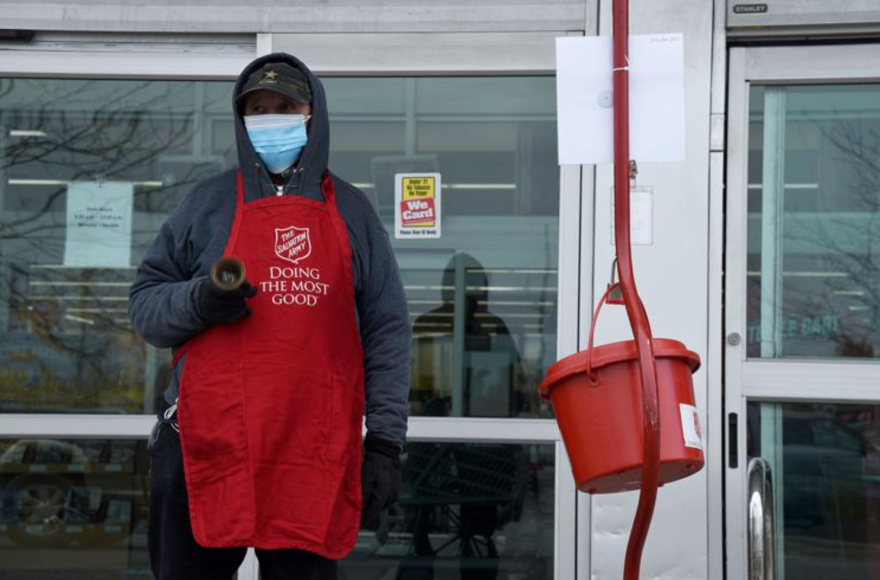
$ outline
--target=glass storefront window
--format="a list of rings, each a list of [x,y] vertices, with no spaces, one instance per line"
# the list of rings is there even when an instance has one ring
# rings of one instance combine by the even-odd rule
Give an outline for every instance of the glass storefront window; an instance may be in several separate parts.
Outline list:
[[[342,577],[352,580],[390,576],[402,580],[445,578],[493,579],[498,578],[544,579],[553,577],[555,458],[553,445],[460,444],[409,442],[402,455],[403,487],[400,502],[383,515],[376,531],[361,531],[355,550],[342,564]],[[48,580],[62,574],[90,580],[108,580],[119,577],[151,579],[147,547],[148,485],[149,452],[143,440],[69,439],[32,438],[0,441],[0,579]]]
[[[0,412],[151,413],[168,380],[169,353],[148,347],[131,329],[127,314],[128,289],[142,255],[171,210],[198,180],[228,167],[234,160],[231,135],[230,82],[5,79],[0,80],[0,332]],[[89,222],[102,219],[123,224],[124,235],[107,235],[101,244],[84,244],[78,236]]]
[[[880,258],[872,251],[880,235],[880,165],[880,86],[874,84],[819,86],[753,86],[750,93],[748,235],[748,353],[749,357],[876,358],[880,355],[880,302],[878,277]]]
[[[550,409],[538,399],[535,387],[556,357],[559,174],[556,154],[555,83],[554,77],[496,77],[492,78],[342,78],[326,80],[333,132],[331,162],[334,170],[360,187],[373,199],[389,232],[394,233],[394,174],[410,172],[440,172],[443,182],[442,235],[439,239],[393,240],[409,301],[414,330],[411,408],[413,415],[491,417],[549,417]]]
[[[15,440],[0,440],[0,580],[46,580],[63,577],[97,580],[108,580],[122,577],[147,580],[153,578],[149,565],[147,546],[148,474],[148,453],[145,440],[131,440],[30,438]]]
[[[0,83],[0,333],[0,412],[154,413],[168,381],[170,353],[147,346],[131,329],[127,317],[127,293],[138,263],[164,220],[194,183],[236,164],[230,101],[231,82],[2,79]],[[443,234],[438,240],[393,240],[414,323],[412,414],[487,417],[549,417],[551,410],[536,397],[535,386],[555,358],[557,298],[559,181],[555,141],[555,85],[553,77],[461,78],[325,78],[331,115],[331,168],[362,189],[374,203],[393,239],[394,175],[403,172],[440,172],[443,180]],[[114,219],[130,214],[130,229],[99,247],[78,242],[82,214],[97,199]]]
[[[420,442],[407,444],[403,454],[403,488],[400,502],[390,510],[376,531],[362,531],[355,550],[342,564],[342,577],[351,580],[390,578],[401,580],[427,580],[453,578],[476,580],[514,579],[533,580],[553,578],[555,464],[553,446],[492,445],[484,444],[448,444]]]
[[[875,405],[750,403],[748,417],[749,457],[763,457],[771,465],[776,531],[776,556],[779,579],[824,580],[828,578],[846,578],[850,580],[877,578],[880,573],[880,526],[880,407]]]

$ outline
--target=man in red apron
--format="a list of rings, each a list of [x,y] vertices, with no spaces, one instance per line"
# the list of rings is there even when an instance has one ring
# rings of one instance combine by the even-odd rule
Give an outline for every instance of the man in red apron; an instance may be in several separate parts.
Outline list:
[[[174,373],[165,397],[168,405],[151,437],[152,456],[149,543],[152,569],[158,580],[231,579],[249,547],[255,547],[264,579],[335,579],[337,561],[351,551],[362,523],[369,525],[400,493],[400,451],[405,440],[410,363],[410,325],[405,296],[386,230],[362,192],[328,172],[329,130],[323,85],[300,61],[287,54],[274,54],[255,60],[241,74],[234,92],[239,168],[198,183],[169,217],[142,261],[130,294],[130,313],[134,327],[151,345],[174,348]],[[220,290],[209,281],[210,266],[222,256],[235,256],[245,263],[247,283],[235,291]],[[366,410],[365,454],[361,445],[362,422]]]

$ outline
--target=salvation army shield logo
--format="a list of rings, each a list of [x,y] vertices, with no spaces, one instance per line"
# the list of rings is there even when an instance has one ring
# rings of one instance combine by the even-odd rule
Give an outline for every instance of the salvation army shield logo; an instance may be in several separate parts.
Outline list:
[[[299,228],[293,226],[286,228],[275,228],[275,252],[278,257],[295,264],[309,256],[312,250],[308,228]]]

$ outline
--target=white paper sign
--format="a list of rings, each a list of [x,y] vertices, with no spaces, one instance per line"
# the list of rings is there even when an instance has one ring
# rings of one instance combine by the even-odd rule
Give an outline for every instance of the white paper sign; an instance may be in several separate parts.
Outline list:
[[[442,182],[440,173],[400,173],[395,175],[395,237],[399,239],[430,238],[441,238],[442,204]]]
[[[686,447],[694,448],[702,450],[704,449],[698,412],[695,406],[684,404],[680,404],[680,413],[684,443]]]
[[[630,189],[630,233],[632,245],[653,245],[653,187],[637,186]],[[611,199],[610,238],[611,244],[615,245],[615,207],[614,188],[612,187]]]
[[[123,182],[110,182],[94,183],[72,183],[67,190],[67,215],[64,265],[74,267],[130,267],[133,194],[133,184]]]
[[[613,162],[613,102],[612,37],[557,37],[557,99],[559,164],[593,164]],[[660,162],[681,161],[685,158],[684,90],[684,48],[682,34],[631,35],[629,56],[630,98],[630,156],[638,162]]]

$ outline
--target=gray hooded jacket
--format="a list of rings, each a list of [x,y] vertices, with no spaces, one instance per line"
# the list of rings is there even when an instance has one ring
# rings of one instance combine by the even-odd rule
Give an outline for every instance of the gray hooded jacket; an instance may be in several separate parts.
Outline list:
[[[410,370],[411,329],[406,298],[387,232],[364,193],[333,174],[338,209],[347,226],[352,253],[355,302],[364,355],[367,429],[370,435],[399,446],[403,445],[406,432]],[[163,225],[140,265],[130,291],[129,312],[134,328],[148,343],[161,348],[176,348],[209,326],[198,314],[195,305],[195,287],[209,274],[211,266],[223,254],[235,212],[237,168],[199,183],[189,192]],[[327,169],[329,153],[329,121],[323,85],[304,64],[290,55],[277,53],[256,59],[240,74],[233,95],[239,95],[248,76],[268,62],[286,62],[302,70],[309,80],[313,95],[312,110],[307,144],[283,191],[283,195],[300,195],[322,201],[321,182]],[[239,163],[244,178],[246,202],[277,194],[277,189],[249,140],[241,115],[236,110],[235,125]],[[186,359],[184,355],[173,374],[164,399],[170,404],[176,400],[179,378]]]

